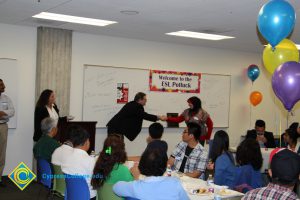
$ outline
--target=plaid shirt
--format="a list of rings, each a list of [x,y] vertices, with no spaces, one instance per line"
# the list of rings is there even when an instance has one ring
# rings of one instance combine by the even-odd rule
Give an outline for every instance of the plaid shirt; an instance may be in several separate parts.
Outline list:
[[[291,190],[287,188],[276,184],[270,183],[269,183],[267,187],[260,188],[252,190],[246,193],[242,200],[295,200],[297,199],[297,195]]]
[[[208,153],[200,143],[198,143],[194,149],[192,151],[187,159],[184,169],[184,173],[191,173],[196,170],[201,172],[205,172],[208,157]],[[171,156],[175,158],[175,161],[174,166],[175,170],[179,170],[182,162],[185,155],[185,151],[188,144],[187,143],[182,141],[176,147]]]

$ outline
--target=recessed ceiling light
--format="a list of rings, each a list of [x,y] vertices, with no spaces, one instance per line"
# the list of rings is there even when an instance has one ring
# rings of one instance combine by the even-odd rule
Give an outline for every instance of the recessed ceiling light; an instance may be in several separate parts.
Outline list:
[[[105,26],[116,23],[118,22],[112,21],[102,20],[98,19],[88,18],[74,16],[68,15],[58,14],[46,12],[42,12],[38,14],[31,17],[38,18],[52,20],[73,23],[83,24],[97,26]]]
[[[299,51],[300,49],[300,44],[295,44],[295,46],[296,46]],[[268,45],[263,45],[266,47]]]
[[[188,37],[200,39],[213,40],[218,40],[229,39],[236,38],[234,37],[221,35],[211,34],[196,32],[188,31],[184,31],[184,30],[182,31],[173,32],[169,33],[165,33],[168,35],[171,35],[184,37]]]
[[[138,11],[130,10],[124,10],[119,12],[126,15],[136,15],[140,13]]]

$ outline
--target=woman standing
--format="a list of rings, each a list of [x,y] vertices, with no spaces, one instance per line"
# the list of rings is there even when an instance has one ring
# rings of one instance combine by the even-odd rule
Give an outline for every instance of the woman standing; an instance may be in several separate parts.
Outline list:
[[[39,140],[42,135],[41,126],[41,121],[45,118],[50,117],[56,121],[56,123],[58,123],[59,117],[59,109],[58,109],[56,104],[55,103],[55,95],[53,91],[49,89],[45,89],[41,94],[36,104],[34,115],[34,134],[33,139],[36,143]]]
[[[212,131],[213,127],[213,123],[208,113],[203,109],[202,110],[202,105],[201,101],[198,97],[194,96],[187,100],[189,108],[184,110],[179,117],[168,117],[167,120],[169,122],[175,122],[180,123],[184,121],[187,123],[190,122],[196,122],[199,126],[200,124],[201,130],[200,142],[203,146],[205,140],[210,140],[210,138]]]

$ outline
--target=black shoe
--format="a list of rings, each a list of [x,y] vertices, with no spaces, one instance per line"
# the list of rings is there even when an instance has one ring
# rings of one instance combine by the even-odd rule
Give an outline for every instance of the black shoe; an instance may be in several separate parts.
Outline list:
[[[6,186],[7,185],[3,183],[3,181],[0,182],[0,187],[5,188]]]

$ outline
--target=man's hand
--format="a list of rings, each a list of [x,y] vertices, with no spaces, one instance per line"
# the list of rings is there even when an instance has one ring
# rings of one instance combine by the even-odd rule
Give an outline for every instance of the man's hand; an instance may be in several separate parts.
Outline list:
[[[168,117],[164,115],[160,116],[157,117],[162,121],[166,121]]]
[[[0,119],[7,115],[5,112],[1,111],[0,112]]]
[[[268,142],[267,141],[267,140],[262,133],[262,135],[257,134],[257,138],[256,138],[258,142],[260,141],[264,143]]]

